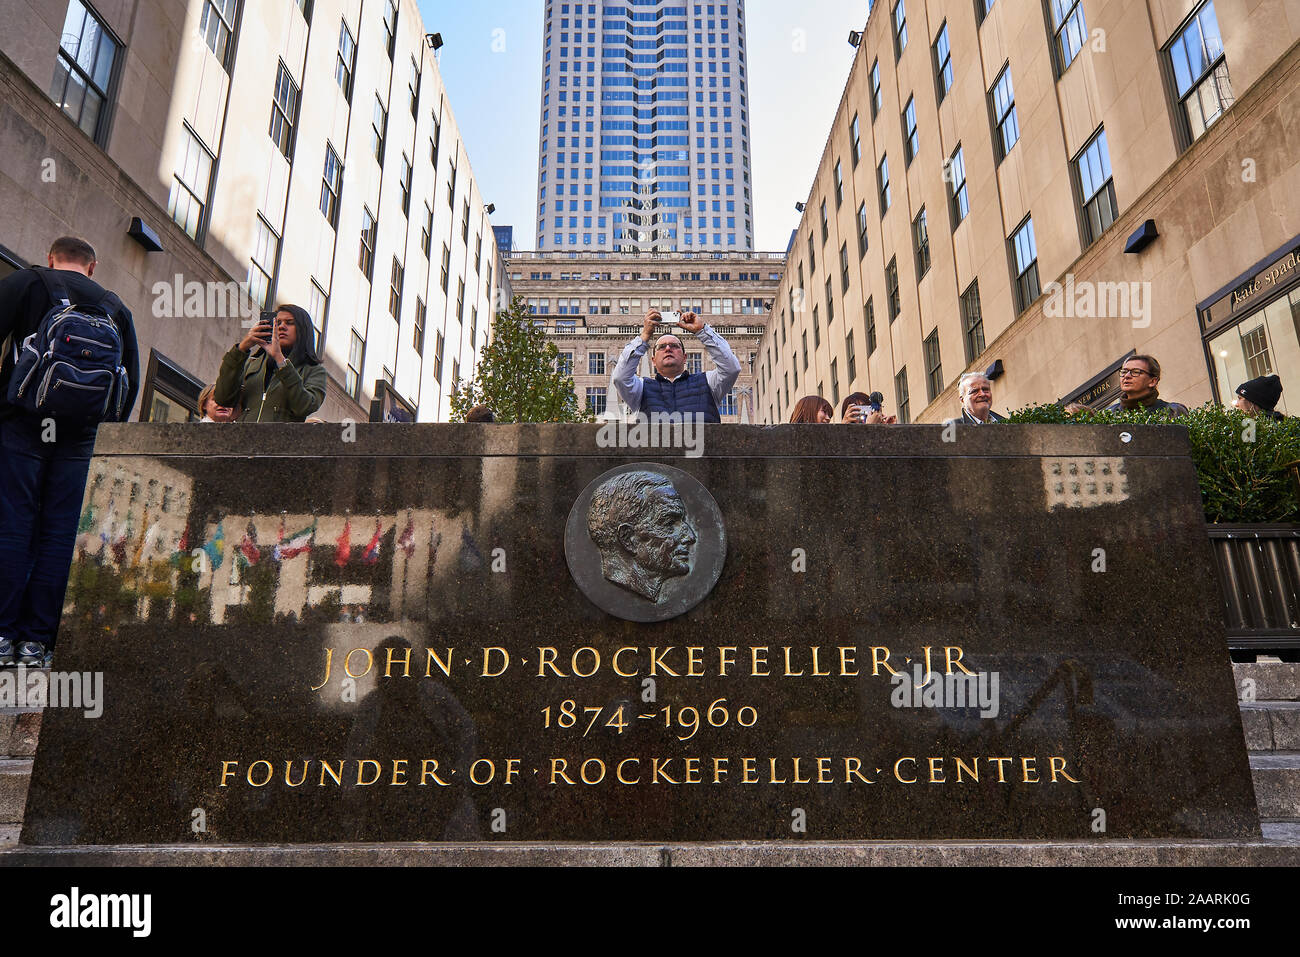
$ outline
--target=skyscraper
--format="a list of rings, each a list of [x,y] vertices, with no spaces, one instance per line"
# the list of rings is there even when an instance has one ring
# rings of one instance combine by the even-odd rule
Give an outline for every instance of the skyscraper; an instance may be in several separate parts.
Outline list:
[[[749,114],[747,91],[743,0],[707,4],[665,0],[623,0],[616,4],[548,2],[545,10],[536,249],[638,252],[703,251],[749,251],[753,249]]]

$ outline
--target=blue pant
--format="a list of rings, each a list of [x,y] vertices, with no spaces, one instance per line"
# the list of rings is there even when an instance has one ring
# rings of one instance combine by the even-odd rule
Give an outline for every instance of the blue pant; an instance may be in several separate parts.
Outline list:
[[[8,637],[15,642],[36,641],[52,648],[61,614],[95,437],[95,427],[57,425],[53,442],[43,442],[41,420],[24,415],[0,421],[0,637]]]

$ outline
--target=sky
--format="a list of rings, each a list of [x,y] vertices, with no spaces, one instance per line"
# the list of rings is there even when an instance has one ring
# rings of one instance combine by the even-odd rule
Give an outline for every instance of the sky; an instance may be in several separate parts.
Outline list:
[[[800,218],[793,205],[807,197],[856,52],[846,41],[850,30],[861,30],[867,15],[867,0],[750,0],[746,5],[753,194],[756,249],[783,252]],[[484,0],[478,2],[418,0],[426,31],[441,33],[445,44],[439,53],[439,68],[484,201],[496,205],[492,225],[514,225],[517,249],[534,248],[539,124],[541,97],[543,0]]]

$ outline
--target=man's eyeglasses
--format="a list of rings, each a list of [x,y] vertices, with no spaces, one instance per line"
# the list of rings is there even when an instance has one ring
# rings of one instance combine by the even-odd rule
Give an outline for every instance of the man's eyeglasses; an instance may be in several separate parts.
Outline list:
[[[1152,375],[1148,370],[1125,368],[1120,370],[1120,378],[1127,378],[1142,375]]]

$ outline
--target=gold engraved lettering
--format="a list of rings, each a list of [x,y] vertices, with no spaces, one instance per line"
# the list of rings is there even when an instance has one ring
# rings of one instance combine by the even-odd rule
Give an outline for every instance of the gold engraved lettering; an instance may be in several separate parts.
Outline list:
[[[861,773],[861,759],[854,757],[845,757],[845,783],[853,783],[852,779],[856,777],[864,783],[871,784],[874,782]]]
[[[670,758],[666,759],[661,769],[659,758],[652,758],[652,783],[659,783],[659,777],[662,775],[667,782],[671,784],[676,784],[680,783],[669,776],[666,771],[667,765],[671,763],[674,759]]]
[[[613,669],[618,676],[623,677],[635,677],[639,672],[639,666],[635,671],[627,672],[621,670],[619,660],[622,654],[629,651],[635,653],[639,650],[637,647],[627,647],[625,646],[618,649],[613,658]]]
[[[684,783],[689,784],[696,784],[700,783],[700,769],[699,765],[700,759],[697,757],[689,757],[685,759],[685,774]]]
[[[1058,756],[1051,756],[1049,759],[1049,765],[1052,783],[1056,782],[1058,772],[1069,781],[1073,783],[1081,783],[1078,779],[1071,777],[1065,770],[1065,758]]]
[[[284,781],[287,786],[292,788],[301,786],[305,782],[307,775],[310,761],[303,760],[303,774],[299,781],[295,783],[291,779],[291,771],[293,760],[286,760],[285,767]]]
[[[713,784],[721,784],[720,778],[728,773],[726,766],[730,759],[714,757],[712,760],[714,769],[713,774]]]
[[[924,646],[923,649],[925,661],[925,668],[923,681],[929,681],[932,671],[931,654],[932,650],[932,646]]]
[[[904,761],[908,761],[915,765],[916,759],[912,757],[904,757],[897,760],[894,766],[894,777],[901,783],[916,783],[916,778],[906,779],[902,778],[899,771],[899,767]]]
[[[804,784],[811,783],[811,778],[802,779],[799,777],[800,769],[800,758],[796,756],[793,760],[793,783],[798,784]]]
[[[719,676],[726,677],[728,673],[728,668],[735,665],[735,654],[738,649],[736,646],[721,646],[718,648],[719,656]]]
[[[967,675],[973,676],[977,673],[971,671],[962,663],[963,649],[959,646],[945,646],[946,668],[946,674],[953,674],[954,665]],[[955,657],[952,652],[956,652]]]
[[[821,671],[819,669],[818,654],[820,649],[819,646],[813,646],[811,650],[812,654],[812,676],[830,676],[831,670]]]
[[[705,649],[701,646],[688,646],[686,649],[687,653],[688,663],[686,677],[699,677],[703,676],[702,665],[702,656]]]
[[[503,674],[509,667],[510,657],[508,652],[505,648],[493,646],[483,648],[483,660],[482,677],[497,677]],[[491,656],[493,652],[498,653],[500,658],[500,669],[494,671],[491,667]]]
[[[545,676],[545,669],[549,667],[555,675],[562,678],[566,676],[556,668],[554,663],[558,650],[554,647],[539,647],[539,661],[537,678]]]
[[[571,785],[577,783],[566,774],[567,760],[560,758],[551,758],[551,784],[555,785],[557,776],[563,778],[565,782]]]
[[[946,783],[942,765],[943,761],[943,757],[929,757],[929,783]]]
[[[434,649],[430,648],[426,648],[426,673],[425,677],[431,677],[432,667],[436,663],[441,671],[448,677],[450,677],[450,665],[454,648],[449,647],[446,651],[446,661],[438,657]]]
[[[1008,757],[1003,757],[999,758],[990,758],[986,759],[998,764],[998,783],[1006,783],[1004,769],[1005,762],[1009,762],[1014,759]]]
[[[620,783],[627,785],[634,785],[639,783],[639,774],[634,780],[627,780],[623,775],[623,769],[625,765],[632,764],[639,765],[641,763],[639,758],[625,758],[618,763],[616,774]]]
[[[247,772],[246,779],[248,784],[254,787],[262,787],[269,783],[273,774],[273,769],[270,761],[264,760],[259,760],[253,762],[249,767]],[[265,765],[267,769],[266,777],[259,783],[254,780],[254,769],[259,765]]]
[[[595,785],[601,783],[604,779],[606,772],[606,767],[603,761],[597,758],[588,758],[582,765],[580,771],[580,775],[584,783],[588,785]],[[589,780],[588,773],[588,768],[594,763],[598,768],[600,775],[593,780]]]
[[[356,678],[361,677],[368,673],[373,665],[373,656],[369,650],[364,648],[355,648],[350,650],[345,658],[345,672],[349,677]],[[364,670],[358,673],[353,672],[350,666],[350,662],[352,655],[359,651],[365,655],[366,665]]]
[[[325,674],[320,685],[311,688],[310,691],[318,691],[327,684],[331,673],[332,665],[332,660],[333,648],[326,648]]]
[[[381,774],[381,768],[378,762],[372,759],[363,759],[358,762],[357,781],[357,786],[370,786],[376,783]],[[373,777],[368,781],[364,781],[363,777],[366,765],[372,765],[374,772]]]
[[[577,649],[571,657],[571,670],[576,677],[585,678],[593,676],[600,669],[601,658],[598,650],[589,646],[584,646]],[[579,666],[579,656],[584,652],[589,653],[593,660],[590,670],[584,673]]]
[[[801,670],[795,673],[791,669],[791,662],[790,658],[791,646],[783,646],[783,650],[785,665],[784,676],[801,676],[805,673]]]
[[[826,757],[819,757],[817,760],[817,775],[818,773],[817,783],[822,784],[833,783],[829,776],[831,772],[830,767],[831,758]]]
[[[770,758],[770,774],[769,783],[776,785],[777,784],[785,784],[790,782],[784,780],[778,780],[776,776],[777,774],[777,758]]]
[[[324,786],[325,782],[325,777],[327,773],[333,779],[335,784],[341,786],[342,782],[341,780],[345,761],[340,760],[337,772],[330,766],[328,761],[321,760],[321,774],[318,786]]]
[[[482,758],[472,763],[469,772],[471,782],[476,785],[485,785],[491,782],[495,776],[495,765],[490,759]],[[475,770],[481,765],[487,765],[487,777],[483,780],[479,780]]]
[[[767,646],[751,646],[751,676],[770,676],[770,672],[766,670],[759,671],[760,664],[765,670],[767,667],[767,654],[769,650]]]
[[[754,784],[759,783],[757,776],[756,766],[756,759],[751,757],[742,758],[742,768],[743,772],[742,783],[747,784]]]
[[[963,769],[969,774],[973,781],[978,782],[978,766],[979,762],[977,757],[974,760],[974,767],[969,766],[959,757],[955,757],[957,776],[957,783],[962,783],[963,779],[962,773]]]
[[[654,647],[649,648],[652,657],[650,675],[655,676],[659,674],[658,668],[662,668],[665,675],[676,677],[681,676],[662,661],[662,656],[673,650],[673,646],[669,646],[661,651]]]
[[[1023,783],[1039,783],[1040,779],[1037,774],[1035,766],[1036,762],[1036,758],[1022,757],[1022,773]],[[1035,776],[1030,777],[1031,773]]]
[[[508,785],[512,783],[514,777],[519,776],[520,772],[519,767],[520,763],[520,759],[516,758],[508,758],[506,762],[506,770],[505,783]]]
[[[888,661],[890,654],[888,647],[882,646],[872,646],[870,650],[872,654],[872,676],[875,677],[879,675],[879,669],[882,665],[891,675],[898,675],[899,673],[889,665]],[[883,651],[883,658],[880,656]]]
[[[405,780],[406,770],[406,766],[408,763],[408,759],[393,759],[392,775],[390,781],[390,786],[403,786],[409,783]],[[399,774],[401,778],[399,781]]]
[[[438,765],[437,759],[423,759],[421,769],[420,786],[425,786],[427,783],[427,778],[432,778],[434,782],[441,786],[445,787],[449,786],[449,782],[443,780],[437,775]]]
[[[219,787],[227,787],[226,778],[236,773],[233,768],[237,768],[239,761],[222,761],[222,765],[221,778]]]
[[[859,676],[859,671],[855,668],[856,662],[855,660],[857,648],[853,646],[839,646],[840,666],[840,675],[845,677],[852,676]],[[851,672],[847,669],[851,667],[855,667]]]
[[[410,677],[411,648],[407,647],[404,652],[401,658],[404,670],[403,677]],[[392,677],[391,670],[395,659],[394,655],[395,649],[391,647],[387,649],[385,672],[385,677]]]

